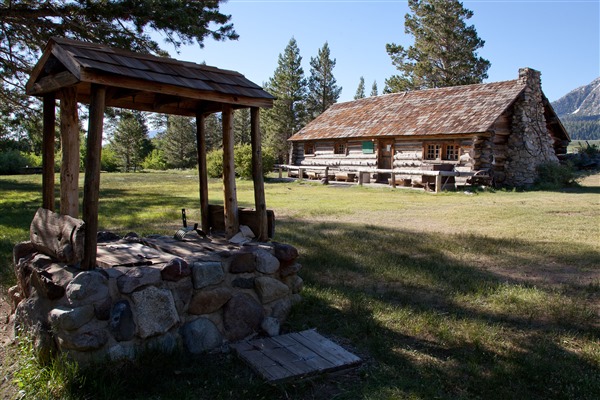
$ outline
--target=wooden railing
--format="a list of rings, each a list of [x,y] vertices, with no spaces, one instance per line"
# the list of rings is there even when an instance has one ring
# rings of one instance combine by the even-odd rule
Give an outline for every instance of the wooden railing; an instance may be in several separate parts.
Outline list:
[[[305,173],[314,172],[322,172],[325,179],[338,173],[352,173],[358,176],[358,184],[363,186],[365,173],[372,174],[377,173],[390,174],[390,185],[395,189],[397,185],[396,180],[396,175],[403,175],[427,177],[435,177],[435,181],[431,183],[436,193],[440,192],[445,184],[447,184],[450,177],[466,177],[470,178],[476,175],[481,175],[481,171],[441,171],[418,169],[382,169],[363,167],[336,167],[322,166],[277,164],[274,169],[279,173],[279,178],[283,178],[283,171],[293,172],[297,173],[298,179],[302,181]],[[423,187],[428,188],[428,183],[424,183]]]

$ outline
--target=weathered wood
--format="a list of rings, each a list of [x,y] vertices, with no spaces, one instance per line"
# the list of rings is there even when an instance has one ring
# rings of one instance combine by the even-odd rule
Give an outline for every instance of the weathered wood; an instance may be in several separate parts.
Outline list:
[[[233,112],[233,108],[229,105],[225,104],[223,107],[222,117],[223,131],[223,173],[224,195],[224,205],[225,233],[227,238],[233,237],[239,230],[238,210],[235,177],[234,154]]]
[[[74,75],[67,71],[64,71],[59,73],[41,78],[38,82],[34,83],[31,88],[27,93],[30,95],[35,95],[37,96],[54,92],[63,88],[71,86],[80,82]]]
[[[310,376],[318,374],[332,372],[355,367],[360,363],[361,359],[329,340],[320,335],[315,330],[309,330],[301,332],[234,343],[232,347],[240,357],[245,361],[260,375],[269,382],[273,383]]]
[[[68,264],[75,264],[81,261],[84,255],[84,250],[85,226],[84,221],[72,217],[67,215],[60,215],[44,208],[39,208],[36,213],[32,221],[30,228],[30,239],[36,250]]]
[[[435,192],[437,193],[441,192],[442,188],[442,175],[437,175],[435,178]]]
[[[54,182],[55,177],[54,170],[55,122],[56,118],[55,113],[55,105],[56,99],[54,93],[50,93],[43,96],[43,139],[42,162],[43,175],[42,182],[42,207],[53,212],[55,207]]]
[[[97,246],[97,265],[102,268],[110,268],[118,266],[127,266],[154,265],[166,263],[175,257],[171,254],[166,253],[154,248],[138,243],[104,243]]]
[[[92,85],[92,100],[90,104],[86,161],[86,170],[84,186],[83,209],[83,219],[86,224],[86,228],[88,233],[85,238],[84,258],[81,267],[85,270],[90,270],[94,268],[96,263],[98,220],[98,208],[100,180],[102,135],[103,129],[103,118],[105,109],[106,89],[104,86]]]
[[[82,71],[81,80],[87,82],[92,82],[98,84],[105,84],[126,89],[139,90],[158,93],[166,95],[182,96],[188,99],[202,100],[232,105],[237,105],[251,107],[272,107],[272,99],[260,98],[251,98],[238,95],[234,96],[220,93],[215,91],[197,90],[196,89],[133,78],[92,72],[88,71]]]
[[[79,216],[79,194],[78,185],[79,181],[80,153],[79,122],[77,106],[77,92],[75,86],[62,89],[60,93],[60,123],[62,155],[60,178],[60,213],[71,216],[75,218]]]
[[[254,187],[255,208],[258,221],[258,232],[254,232],[258,241],[267,241],[268,237],[268,232],[267,213],[264,186],[261,145],[260,118],[260,108],[253,107],[251,110],[251,136],[252,158],[252,172]]]
[[[199,191],[200,201],[201,223],[201,228],[205,233],[209,233],[209,218],[208,182],[206,152],[207,146],[206,148],[205,116],[201,111],[197,111],[196,118],[197,155],[199,178]]]

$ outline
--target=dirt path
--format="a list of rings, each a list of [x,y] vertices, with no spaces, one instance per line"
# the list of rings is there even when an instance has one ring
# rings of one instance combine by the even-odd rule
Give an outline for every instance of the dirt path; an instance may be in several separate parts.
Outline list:
[[[11,355],[15,348],[11,335],[12,328],[8,323],[10,312],[10,306],[4,297],[0,296],[0,373],[0,399],[11,399],[15,398],[17,391],[15,386],[12,382],[12,372],[13,368],[11,360],[12,356]]]

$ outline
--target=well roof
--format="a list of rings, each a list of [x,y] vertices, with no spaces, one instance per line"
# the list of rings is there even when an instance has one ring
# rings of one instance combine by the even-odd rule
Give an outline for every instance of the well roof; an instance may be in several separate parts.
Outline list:
[[[348,102],[335,104],[288,140],[297,141],[326,139],[371,138],[385,136],[417,136],[450,135],[487,132],[498,118],[517,98],[526,86],[517,80],[459,86],[413,91],[370,97]]]
[[[204,65],[113,48],[103,45],[60,38],[52,38],[48,43],[44,52],[34,69],[26,86],[28,94],[40,96],[70,86],[77,85],[78,101],[89,102],[90,88],[92,84],[102,84],[109,88],[106,105],[148,111],[153,111],[193,116],[198,108],[208,111],[220,111],[218,105],[225,103],[239,108],[246,107],[271,107],[274,97],[237,72]]]

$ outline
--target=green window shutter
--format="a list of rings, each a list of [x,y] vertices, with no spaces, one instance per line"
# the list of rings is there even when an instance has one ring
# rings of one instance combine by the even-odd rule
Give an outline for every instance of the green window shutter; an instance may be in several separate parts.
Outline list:
[[[363,154],[373,154],[374,152],[374,143],[371,141],[363,141],[362,144],[362,150]]]

